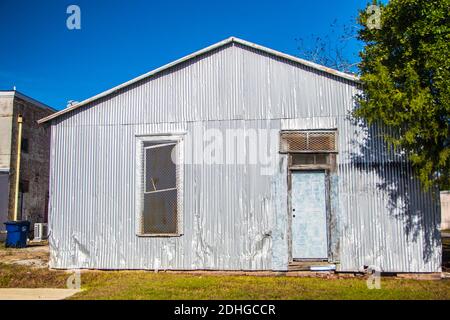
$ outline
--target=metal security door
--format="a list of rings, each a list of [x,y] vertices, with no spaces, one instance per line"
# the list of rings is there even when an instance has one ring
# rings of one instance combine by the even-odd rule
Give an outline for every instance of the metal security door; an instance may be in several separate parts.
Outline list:
[[[292,220],[292,259],[327,259],[328,255],[327,226],[326,201],[326,187],[325,172],[321,171],[292,171],[292,204],[291,208]]]

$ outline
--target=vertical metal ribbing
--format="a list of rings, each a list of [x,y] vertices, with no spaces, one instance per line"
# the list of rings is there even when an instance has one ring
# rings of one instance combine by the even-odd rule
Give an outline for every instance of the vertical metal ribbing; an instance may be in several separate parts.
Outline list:
[[[338,198],[340,225],[341,270],[355,271],[365,264],[381,263],[384,270],[430,272],[438,270],[440,261],[438,252],[425,257],[427,250],[439,247],[431,231],[436,222],[437,211],[430,196],[423,193],[408,164],[392,165],[382,143],[375,139],[370,146],[365,145],[360,128],[347,119],[357,90],[353,83],[238,45],[228,46],[140,82],[61,117],[52,124],[51,188],[50,221],[52,233],[54,268],[68,268],[72,266],[113,269],[138,269],[142,268],[252,270],[287,268],[286,174],[284,157],[275,149],[270,154],[279,167],[273,176],[258,175],[262,166],[196,165],[184,166],[184,236],[179,238],[153,239],[136,237],[135,209],[136,205],[136,135],[186,131],[189,137],[197,127],[201,130],[216,129],[225,134],[227,129],[281,129],[285,121],[294,129],[337,129],[339,134]],[[400,205],[407,200],[419,209],[414,216]],[[395,190],[399,191],[398,208],[389,208],[389,201],[395,198]],[[391,192],[382,184],[399,181]],[[187,142],[184,147],[187,153],[195,147]],[[411,217],[421,222],[414,223]]]

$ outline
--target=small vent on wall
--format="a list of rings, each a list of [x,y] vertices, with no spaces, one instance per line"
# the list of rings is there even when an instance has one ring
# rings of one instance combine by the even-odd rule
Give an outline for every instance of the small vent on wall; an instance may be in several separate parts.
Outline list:
[[[336,131],[287,131],[281,133],[280,146],[280,152],[285,153],[324,153],[337,152],[337,136]]]

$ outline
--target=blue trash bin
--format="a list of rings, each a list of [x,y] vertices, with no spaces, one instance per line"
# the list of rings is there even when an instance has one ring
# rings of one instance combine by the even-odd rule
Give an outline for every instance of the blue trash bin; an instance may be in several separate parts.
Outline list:
[[[29,232],[30,226],[30,221],[9,221],[4,223],[6,226],[7,236],[5,246],[7,247],[22,248],[26,247],[27,243],[27,237]]]

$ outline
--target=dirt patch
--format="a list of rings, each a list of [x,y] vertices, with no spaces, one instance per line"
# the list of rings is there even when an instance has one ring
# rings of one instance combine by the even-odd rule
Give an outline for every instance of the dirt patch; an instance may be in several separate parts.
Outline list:
[[[20,249],[10,248],[5,248],[3,244],[0,244],[0,263],[5,264],[15,264],[37,268],[48,268],[49,254],[49,249],[47,244],[32,244],[25,248]]]

